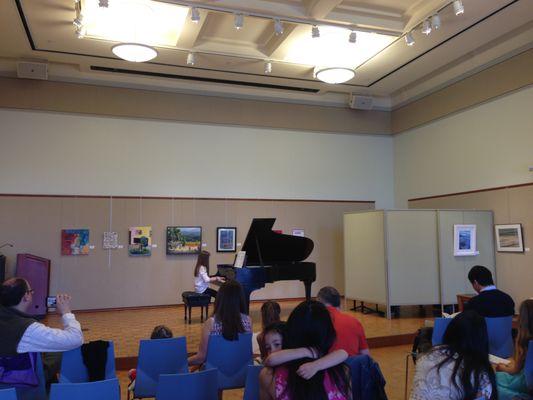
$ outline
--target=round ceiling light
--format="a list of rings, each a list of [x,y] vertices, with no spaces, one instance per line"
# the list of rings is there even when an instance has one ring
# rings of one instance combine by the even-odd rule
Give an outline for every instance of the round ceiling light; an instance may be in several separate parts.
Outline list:
[[[112,47],[112,52],[117,56],[127,61],[134,62],[145,62],[151,60],[157,56],[158,54],[157,50],[152,47],[145,45],[137,43],[121,43]]]
[[[315,67],[315,77],[320,80],[326,83],[335,84],[343,83],[352,79],[356,75],[353,69],[345,67]]]

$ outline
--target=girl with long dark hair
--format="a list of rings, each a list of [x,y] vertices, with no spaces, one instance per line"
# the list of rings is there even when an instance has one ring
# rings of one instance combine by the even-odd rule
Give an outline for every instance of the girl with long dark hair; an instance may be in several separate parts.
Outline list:
[[[216,299],[217,291],[209,287],[210,283],[222,282],[225,280],[221,277],[213,276],[214,277],[209,276],[209,261],[210,253],[204,250],[198,254],[197,260],[194,271],[194,280],[195,292],[201,294],[207,294]]]
[[[246,307],[243,290],[239,282],[230,280],[221,285],[215,300],[213,316],[208,319],[203,325],[202,330],[199,347],[197,354],[188,358],[189,365],[199,365],[205,362],[210,335],[221,335],[227,340],[237,340],[239,333],[252,333],[252,322],[249,316],[245,314]]]
[[[340,361],[332,361],[336,356],[328,353],[336,337],[334,328],[329,313],[323,304],[316,301],[306,301],[297,306],[290,315],[285,327],[283,342],[283,350],[273,353],[270,357],[277,356],[286,357],[288,361],[274,369],[266,368],[261,371],[260,378],[260,399],[265,400],[296,400],[300,399],[313,400],[340,400],[351,399],[351,392],[348,368]],[[300,358],[295,359],[294,354],[301,352]],[[348,356],[342,349],[344,360]]]
[[[518,334],[516,338],[514,356],[509,364],[498,364],[496,368],[496,379],[498,387],[498,393],[500,400],[505,400],[515,398],[528,398],[528,392],[527,383],[525,378],[524,369],[529,343],[533,338],[533,299],[529,299],[522,302],[519,311]]]
[[[481,398],[488,400],[497,400],[495,374],[488,359],[489,349],[486,320],[474,311],[470,310],[461,313],[451,321],[443,337],[443,345],[437,346],[418,360],[410,400],[440,399],[459,400],[473,400]]]

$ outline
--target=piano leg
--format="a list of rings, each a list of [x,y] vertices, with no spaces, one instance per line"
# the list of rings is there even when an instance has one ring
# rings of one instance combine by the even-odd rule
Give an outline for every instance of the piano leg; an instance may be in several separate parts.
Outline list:
[[[306,301],[312,300],[311,299],[311,287],[313,282],[311,281],[303,281],[305,287],[305,291]]]
[[[248,288],[245,286],[243,286],[243,290],[245,299],[245,313],[249,315],[249,311],[250,299],[251,294],[253,290],[253,289]]]

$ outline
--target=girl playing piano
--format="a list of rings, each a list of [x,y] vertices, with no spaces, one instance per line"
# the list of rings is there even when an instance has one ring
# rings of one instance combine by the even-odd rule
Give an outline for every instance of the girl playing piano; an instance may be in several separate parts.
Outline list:
[[[207,251],[201,251],[198,256],[196,264],[194,271],[194,280],[195,292],[201,294],[207,294],[216,299],[217,291],[209,287],[209,284],[213,282],[224,282],[224,279],[221,277],[209,277],[209,261],[210,253]]]

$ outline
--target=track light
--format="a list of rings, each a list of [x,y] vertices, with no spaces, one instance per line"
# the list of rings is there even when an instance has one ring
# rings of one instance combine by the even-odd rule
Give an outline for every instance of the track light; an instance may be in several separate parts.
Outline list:
[[[431,33],[432,29],[431,24],[429,19],[427,19],[423,21],[421,32],[426,35],[428,35]]]
[[[357,35],[355,31],[351,31],[349,37],[349,42],[352,43],[356,43],[357,37]]]
[[[243,28],[244,22],[244,18],[243,14],[239,13],[236,13],[234,19],[234,25],[235,29],[239,30]]]
[[[413,46],[415,43],[415,41],[413,37],[412,32],[410,32],[406,34],[405,37],[406,44],[409,46]]]
[[[194,23],[199,23],[200,19],[200,14],[198,8],[194,7],[192,7],[191,10],[191,21]]]
[[[280,19],[279,18],[275,18],[274,20],[274,24],[275,34],[278,35],[282,35],[284,31],[283,25]]]
[[[464,7],[461,0],[455,0],[453,3],[453,7],[455,15],[457,16],[464,13]]]
[[[109,6],[109,0],[99,0],[99,4],[98,4],[100,8],[108,8]]]
[[[190,52],[187,57],[187,65],[192,66],[196,63],[196,58],[194,53]]]
[[[314,25],[312,28],[312,38],[319,38],[320,36],[320,32],[318,26]]]
[[[270,74],[272,71],[272,63],[270,61],[266,61],[268,62],[265,62],[264,69],[264,73],[266,74]]]
[[[434,30],[438,30],[441,26],[441,20],[439,15],[437,14],[436,14],[431,17],[431,28]]]
[[[77,30],[76,28],[76,35],[78,39],[83,39],[85,36],[85,34],[82,28],[78,28]]]
[[[81,29],[83,25],[81,18],[82,17],[78,17],[73,20],[73,24],[76,28],[77,29]]]

